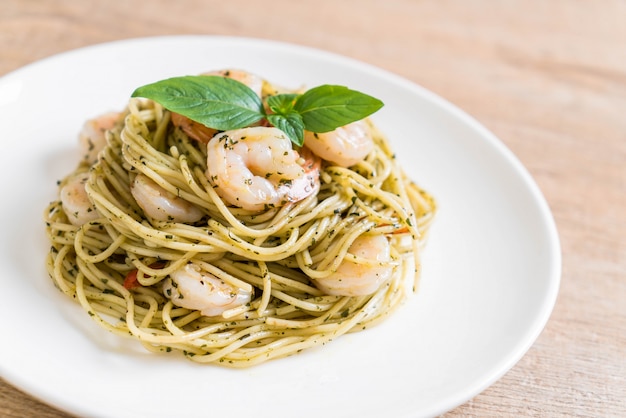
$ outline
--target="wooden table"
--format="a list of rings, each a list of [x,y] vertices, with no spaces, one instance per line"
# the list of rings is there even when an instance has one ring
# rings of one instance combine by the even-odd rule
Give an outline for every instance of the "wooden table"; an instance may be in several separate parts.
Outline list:
[[[515,367],[487,390],[445,416],[626,416],[626,167],[626,1],[535,0],[379,0],[274,0],[269,2],[197,0],[109,1],[85,0],[3,0],[0,9],[0,76],[49,55],[92,44],[132,37],[175,34],[216,34],[266,38],[321,48],[368,62],[406,77],[448,99],[478,119],[512,149],[534,177],[546,197],[556,219],[563,250],[563,272],[560,293],[552,317],[536,343]],[[67,417],[0,380],[0,417]]]

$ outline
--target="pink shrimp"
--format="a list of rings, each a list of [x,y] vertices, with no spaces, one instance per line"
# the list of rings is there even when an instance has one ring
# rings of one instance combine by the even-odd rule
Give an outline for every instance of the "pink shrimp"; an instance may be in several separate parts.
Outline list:
[[[305,159],[292,147],[292,143],[282,131],[273,127],[251,127],[219,133],[212,138],[207,145],[207,178],[224,201],[232,205],[253,211],[258,211],[283,205],[288,202],[297,202],[317,192],[320,186],[319,175],[321,160],[312,154]]]

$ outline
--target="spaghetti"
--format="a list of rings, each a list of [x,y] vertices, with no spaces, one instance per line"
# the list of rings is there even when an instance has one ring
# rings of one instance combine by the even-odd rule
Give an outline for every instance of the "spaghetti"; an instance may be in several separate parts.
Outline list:
[[[46,231],[52,245],[46,263],[49,274],[60,291],[77,301],[96,323],[113,333],[138,340],[148,350],[155,352],[179,352],[192,361],[242,368],[327,343],[346,333],[362,330],[382,321],[403,301],[412,284],[417,287],[419,256],[436,209],[433,198],[408,178],[395,159],[387,139],[368,121],[374,144],[372,151],[361,161],[347,168],[321,160],[316,191],[301,200],[251,211],[226,202],[207,176],[207,144],[194,140],[172,122],[172,113],[153,101],[133,98],[111,127],[106,130],[106,144],[94,164],[84,161],[59,184],[59,191],[79,179],[93,211],[86,223],[73,222],[61,198],[50,203],[45,212]],[[145,212],[132,193],[133,181],[143,175],[171,197],[185,202],[200,212],[198,221],[159,220]],[[213,289],[226,286],[220,297],[234,300],[235,292],[245,300],[228,306],[216,314],[187,304],[177,274],[188,280],[198,271],[215,281]],[[389,272],[365,295],[328,290],[323,281],[343,270],[348,288],[355,286],[359,276],[378,275],[378,268]],[[377,236],[388,249],[387,259],[370,258],[355,250],[358,241],[367,250]]]

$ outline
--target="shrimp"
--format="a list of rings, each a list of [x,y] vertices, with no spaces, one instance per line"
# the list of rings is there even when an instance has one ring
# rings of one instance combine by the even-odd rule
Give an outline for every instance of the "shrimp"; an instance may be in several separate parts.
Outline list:
[[[393,272],[393,266],[391,265],[390,244],[387,238],[382,235],[360,235],[352,244],[348,250],[347,256],[333,273],[328,277],[314,279],[315,286],[329,295],[350,296],[359,296],[372,294],[379,289],[381,285],[391,277]],[[350,260],[350,254],[372,261],[369,263],[357,263]]]
[[[309,148],[314,153],[320,157],[342,167],[349,167],[363,160],[374,148],[374,143],[368,124],[363,120],[359,120],[325,133],[314,133],[309,131],[305,131],[305,146]]]
[[[192,120],[178,113],[172,112],[171,115],[171,121],[173,125],[181,129],[188,137],[205,144],[219,131],[208,127],[198,122]]]
[[[90,165],[96,164],[99,152],[106,146],[106,139],[105,132],[113,128],[117,122],[121,119],[122,113],[118,112],[109,112],[85,122],[79,135],[79,142],[81,150],[82,159]]]
[[[211,138],[218,132],[216,129],[210,128],[198,122],[196,122],[180,114],[172,112],[171,117],[172,124],[180,129],[191,138],[203,143],[208,143]],[[262,96],[263,82],[262,78],[246,71],[233,69],[225,69],[204,73],[201,75],[216,75],[231,78],[244,84],[250,88],[260,97]]]
[[[192,223],[201,219],[204,215],[200,209],[188,201],[174,195],[163,188],[144,174],[138,174],[131,184],[130,189],[132,195],[137,203],[143,210],[145,214],[154,219],[162,221],[185,222]]]
[[[235,69],[225,69],[221,70],[217,70],[204,73],[201,75],[217,75],[233,79],[240,82],[244,84],[254,91],[260,98],[261,96],[264,82],[262,78],[252,73],[243,70]]]
[[[60,200],[62,204],[62,208],[71,224],[77,226],[81,226],[100,217],[99,213],[86,192],[85,185],[89,178],[89,172],[83,172],[72,176],[60,190]]]
[[[172,273],[163,283],[163,293],[177,306],[200,311],[203,316],[217,316],[230,309],[247,304],[252,300],[253,292],[236,287],[223,281],[194,263],[189,263]]]
[[[292,149],[292,143],[280,129],[272,127],[250,127],[220,133],[214,136],[207,145],[207,165],[206,176],[222,199],[230,204],[247,210],[258,211],[273,207],[281,206],[289,202],[297,202],[317,192],[320,186],[319,175],[321,161],[311,153],[309,162],[304,160],[296,150]]]

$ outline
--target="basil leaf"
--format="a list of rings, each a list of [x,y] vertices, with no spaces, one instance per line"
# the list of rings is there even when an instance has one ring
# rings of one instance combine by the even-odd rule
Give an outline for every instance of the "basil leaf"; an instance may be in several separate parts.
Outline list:
[[[267,116],[268,121],[274,126],[279,129],[282,130],[295,145],[302,146],[304,142],[304,124],[301,115],[294,111],[283,114],[271,114]]]
[[[331,131],[339,127],[364,118],[379,110],[383,105],[382,101],[363,93],[339,85],[323,85],[308,90],[297,98],[293,108],[301,115],[304,123],[305,129],[314,132],[321,133]]]
[[[198,76],[189,76],[175,77],[163,80],[137,88],[132,94],[132,97],[142,97],[153,100],[172,112],[178,113],[206,126],[219,130],[226,130],[242,128],[257,122],[265,117],[263,103],[256,93],[243,83],[226,77],[210,75],[202,75]]]
[[[381,101],[365,94],[343,86],[325,85],[313,88],[302,94],[279,94],[265,98],[267,105],[272,113],[267,115],[261,98],[245,84],[230,78],[216,75],[174,77],[139,87],[132,93],[132,97],[143,97],[159,103],[168,110],[185,116],[194,121],[218,130],[230,130],[250,126],[265,118],[274,126],[284,131],[293,143],[299,146],[303,146],[305,130],[321,133],[331,131],[339,127],[364,118],[380,109],[384,105]]]
[[[274,112],[280,114],[285,114],[293,110],[293,108],[295,101],[299,96],[298,94],[280,94],[276,95],[267,97],[267,104],[270,109]]]
[[[285,132],[292,142],[298,146],[302,146],[304,141],[304,124],[299,113],[293,110],[293,105],[299,94],[279,94],[267,97],[267,104],[269,108],[273,113],[267,116],[268,121],[274,126]]]

